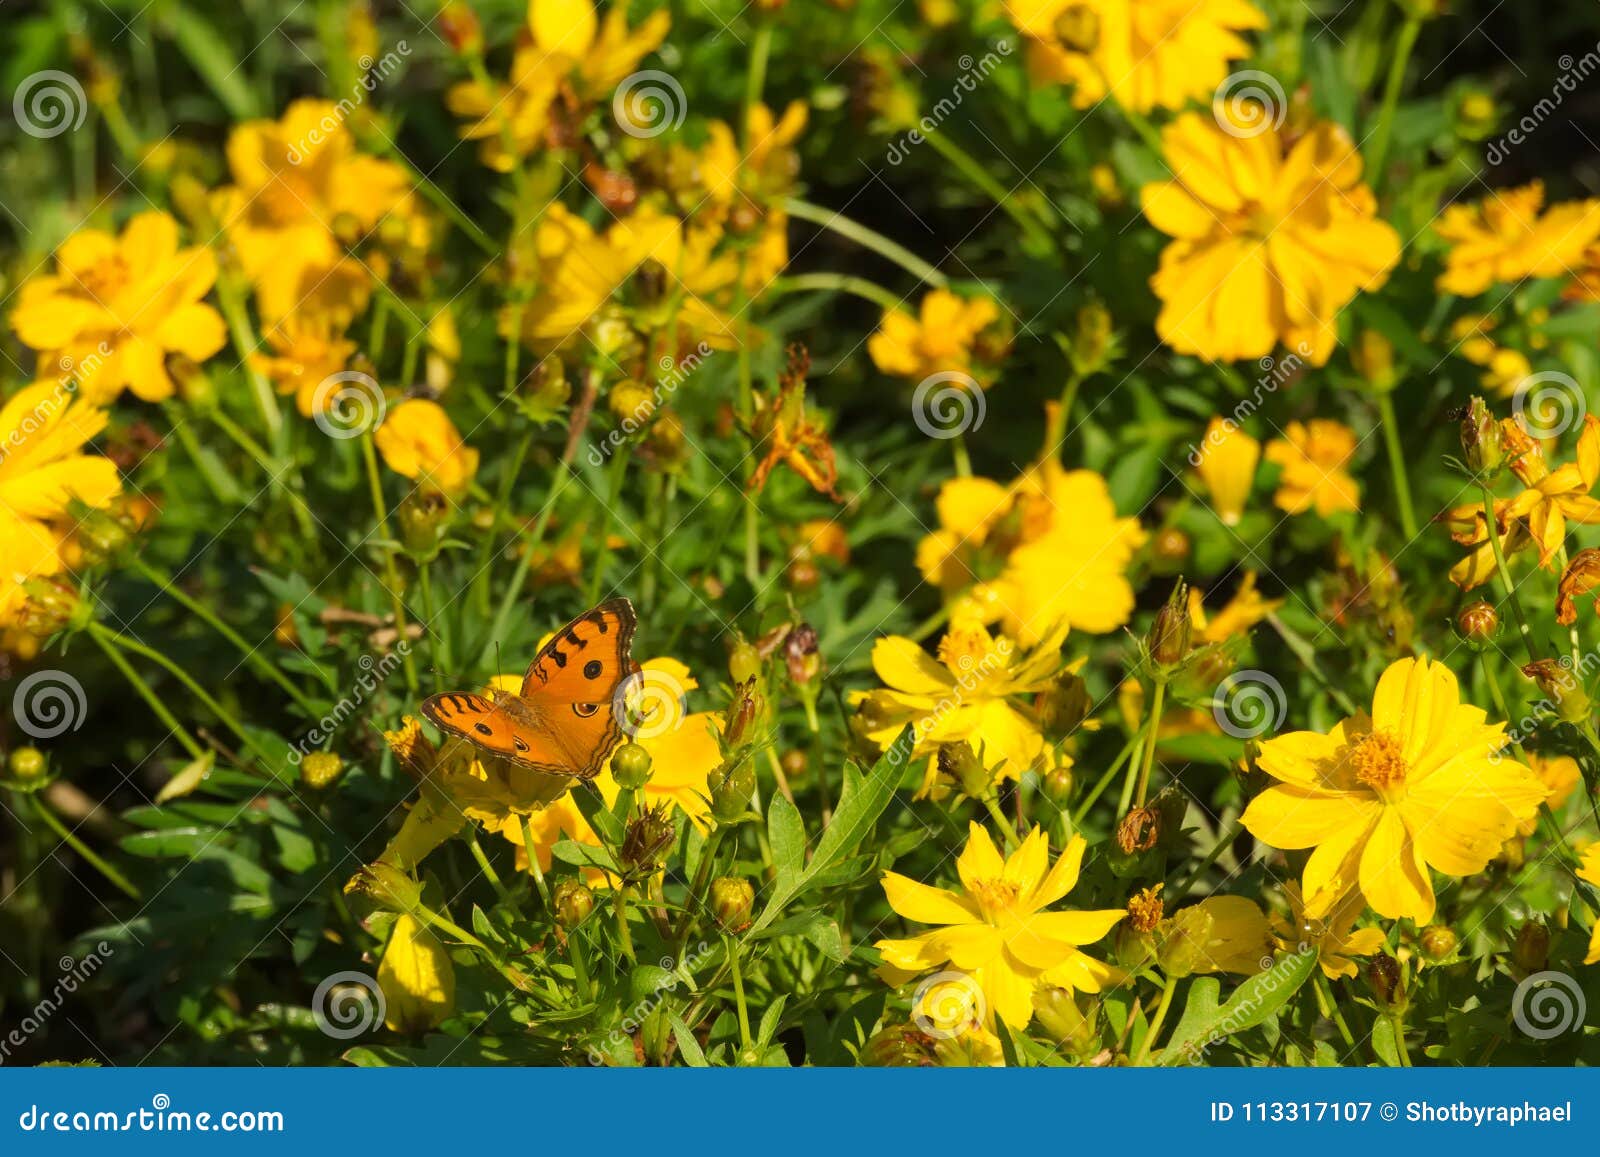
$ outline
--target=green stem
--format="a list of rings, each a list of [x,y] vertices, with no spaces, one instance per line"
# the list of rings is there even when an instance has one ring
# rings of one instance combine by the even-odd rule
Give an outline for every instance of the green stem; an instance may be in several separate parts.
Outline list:
[[[1166,688],[1164,679],[1157,679],[1154,685],[1145,744],[1133,803],[1133,807],[1142,807],[1146,801],[1151,771],[1157,746]]]
[[[1419,533],[1405,459],[1391,392],[1382,392],[1377,398],[1381,424],[1403,532],[1408,542],[1416,540]]]
[[[385,566],[385,583],[391,602],[397,641],[407,641],[409,632],[408,621],[401,593],[394,547],[390,536],[373,434],[369,430],[362,433],[360,440],[376,522],[376,530],[384,542],[382,549]],[[407,688],[414,697],[419,690],[419,681],[409,645],[402,653]]]
[[[723,938],[726,957],[730,966],[735,997],[742,1049],[749,1050],[753,1044],[746,997],[743,982],[738,943],[730,936],[725,934]]]
[[[116,869],[91,849],[62,823],[41,797],[35,793],[31,797],[39,815],[61,840],[98,871],[112,884],[134,901],[141,902],[142,896],[139,890]]]
[[[774,296],[794,292],[839,292],[850,293],[872,302],[888,313],[901,307],[901,300],[894,294],[866,278],[845,274],[818,272],[777,278],[770,284],[768,292]]]
[[[1316,994],[1321,1014],[1335,1024],[1347,1049],[1354,1050],[1357,1046],[1353,1035],[1331,991],[1331,987],[1325,974],[1319,968],[1314,977],[1314,990]]]
[[[531,530],[527,532],[517,567],[495,614],[490,633],[480,653],[480,662],[488,653],[489,647],[503,636],[511,613],[516,604],[531,567],[533,555],[542,539],[554,510],[555,502],[573,475],[569,464],[564,457],[560,463],[559,472]]]
[[[1015,825],[1001,810],[995,793],[991,791],[982,797],[982,801],[990,817],[1000,830],[1008,851],[1015,852],[1020,846]]]
[[[1377,126],[1372,135],[1373,144],[1369,152],[1369,180],[1375,189],[1381,189],[1384,183],[1384,165],[1389,147],[1394,119],[1408,61],[1421,29],[1422,21],[1419,16],[1407,14],[1391,57]]]
[[[528,861],[528,871],[534,880],[535,886],[547,912],[553,911],[550,892],[539,863],[528,814],[519,814],[524,846]]]
[[[1165,985],[1156,1012],[1147,1029],[1137,1055],[1132,1063],[1135,1068],[1147,1065],[1152,1047],[1163,1025],[1172,1001],[1177,983],[1177,978],[1169,975],[1165,979]]]
[[[138,556],[133,556],[127,561],[130,568],[141,575],[213,629],[240,652],[246,661],[261,674],[274,682],[309,716],[315,718],[318,713],[309,700],[299,691],[282,671],[256,648],[251,647],[240,635],[225,623],[204,603],[190,596]]]
[[[625,956],[630,961],[637,961],[628,921],[627,898],[627,887],[619,882],[613,889],[613,903],[618,929],[619,940]]]
[[[1400,1061],[1401,1067],[1413,1067],[1405,1037],[1404,1015],[1401,1009],[1395,1008],[1388,1013],[1393,1029],[1397,1051]]]
[[[281,412],[271,383],[252,365],[252,359],[259,345],[237,284],[230,276],[218,278],[216,285],[218,301],[232,337],[235,348],[252,389],[252,393],[270,439],[276,439],[283,425]]]
[[[467,832],[467,842],[471,853],[481,872],[489,883],[500,901],[510,908],[519,921],[525,919],[513,895],[508,891],[487,857],[480,844],[474,829],[469,825]]]
[[[582,947],[579,927],[566,931],[566,944],[570,961],[572,965],[579,990],[588,999],[594,999],[595,987],[587,964],[586,955]]]
[[[1314,650],[1309,642],[1274,613],[1268,615],[1267,619],[1306,670],[1336,702],[1346,715],[1352,716],[1359,713],[1357,706],[1344,690],[1332,682],[1317,663]]]
[[[942,132],[937,131],[925,134],[925,139],[971,183],[994,201],[999,208],[1014,220],[1027,236],[1036,243],[1053,248],[1055,243],[1052,233],[1045,225],[1023,208],[1018,199],[1010,194],[971,156]]]
[[[91,628],[87,633],[119,670],[156,716],[178,740],[192,758],[200,758],[205,751],[176,719],[161,700],[113,644]]]
[[[1073,813],[1073,828],[1081,827],[1085,816],[1141,742],[1146,730],[1142,726],[1133,733],[1118,756]]]
[[[1530,660],[1535,663],[1539,657],[1536,651],[1532,633],[1522,608],[1502,549],[1494,506],[1494,496],[1486,481],[1480,480],[1486,519],[1486,531],[1501,581],[1518,627],[1518,631]]]
[[[903,246],[864,225],[830,209],[792,197],[783,202],[784,208],[791,216],[814,223],[840,235],[889,260],[930,286],[945,289],[949,280],[934,267]]]

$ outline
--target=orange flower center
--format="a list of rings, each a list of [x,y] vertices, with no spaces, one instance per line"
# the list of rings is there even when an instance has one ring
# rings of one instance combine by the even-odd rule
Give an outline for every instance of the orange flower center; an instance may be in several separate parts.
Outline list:
[[[1127,907],[1130,925],[1138,932],[1152,931],[1164,917],[1164,905],[1160,897],[1164,884],[1158,884],[1153,887],[1141,890],[1130,897]]]
[[[1017,884],[1001,879],[975,881],[969,889],[969,893],[977,902],[984,915],[992,920],[996,916],[1008,912],[1018,898],[1020,890]]]
[[[1390,795],[1404,785],[1408,769],[1399,740],[1387,732],[1373,731],[1358,742],[1350,753],[1349,758],[1357,779],[1381,795]]]
[[[120,255],[112,255],[103,259],[91,268],[76,273],[76,279],[86,294],[102,304],[109,302],[130,280],[130,268]]]

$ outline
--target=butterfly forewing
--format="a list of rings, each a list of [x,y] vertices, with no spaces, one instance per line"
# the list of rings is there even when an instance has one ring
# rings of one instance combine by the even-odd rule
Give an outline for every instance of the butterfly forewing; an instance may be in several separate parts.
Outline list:
[[[533,770],[550,774],[581,775],[581,767],[560,744],[552,743],[549,734],[540,725],[538,714],[514,697],[506,696],[496,699],[465,692],[434,695],[423,702],[422,709],[425,716],[447,733],[455,735],[487,754],[503,758]]]

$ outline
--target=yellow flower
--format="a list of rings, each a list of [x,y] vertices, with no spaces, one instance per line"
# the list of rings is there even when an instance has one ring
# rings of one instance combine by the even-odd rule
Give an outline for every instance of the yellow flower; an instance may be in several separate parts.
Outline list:
[[[1589,847],[1583,855],[1577,874],[1579,878],[1600,888],[1600,843]],[[1591,932],[1591,937],[1584,963],[1589,964],[1600,962],[1600,921],[1596,921]]]
[[[893,986],[947,963],[965,974],[982,994],[987,1019],[997,1017],[1016,1030],[1025,1027],[1033,1016],[1032,992],[1039,983],[1094,993],[1122,978],[1120,971],[1079,951],[1082,946],[1097,942],[1127,914],[1123,909],[1092,911],[1044,911],[1073,890],[1087,844],[1081,836],[1073,836],[1054,865],[1050,865],[1048,842],[1040,828],[1033,829],[1016,852],[1003,860],[985,829],[972,823],[967,844],[957,862],[961,891],[934,888],[893,872],[884,873],[883,884],[891,908],[908,921],[943,926],[910,939],[877,941],[885,962],[878,975]]]
[[[1031,713],[1015,704],[1012,697],[1031,695],[1047,688],[1061,666],[1060,645],[1064,628],[1029,652],[1021,652],[1010,638],[992,636],[979,622],[956,621],[940,642],[937,662],[911,639],[893,635],[876,640],[872,654],[872,666],[886,688],[852,694],[851,702],[860,706],[863,734],[881,749],[887,749],[908,723],[914,725],[912,757],[930,757],[916,798],[937,797],[945,793],[937,773],[938,751],[943,744],[966,742],[992,777],[1015,780],[1038,763],[1054,759]]]
[[[1544,756],[1529,753],[1526,758],[1530,768],[1548,792],[1546,803],[1552,813],[1556,813],[1571,797],[1575,789],[1582,781],[1581,771],[1575,759],[1570,756]],[[1523,821],[1516,833],[1521,836],[1532,835],[1537,826],[1537,814]]]
[[[460,495],[469,486],[475,474],[479,459],[478,451],[467,446],[439,403],[426,399],[410,399],[391,410],[374,436],[375,443],[387,466],[399,474],[446,495]]]
[[[1286,440],[1269,441],[1266,450],[1267,460],[1283,467],[1274,499],[1276,505],[1290,514],[1299,514],[1311,510],[1324,517],[1337,512],[1359,510],[1359,490],[1356,482],[1345,469],[1357,446],[1354,433],[1341,423],[1327,419],[1314,419],[1307,423],[1291,421],[1285,430]]]
[[[708,128],[708,140],[699,157],[700,176],[708,197],[719,207],[728,208],[741,196],[759,207],[790,192],[799,168],[794,144],[807,124],[808,110],[804,102],[792,101],[776,122],[770,107],[757,101],[747,112],[745,138],[749,143],[749,152],[742,151],[731,126],[722,121],[712,121]]]
[[[315,416],[318,387],[330,376],[343,371],[358,347],[345,337],[344,326],[332,314],[300,310],[287,316],[265,333],[265,340],[274,353],[252,355],[251,364],[272,382],[281,394],[294,394],[298,411],[305,417]],[[328,390],[323,400],[323,409],[338,396],[337,390]]]
[[[216,264],[212,251],[203,247],[180,248],[177,223],[166,213],[151,210],[132,217],[119,237],[97,229],[80,230],[67,239],[56,253],[56,272],[31,278],[20,290],[19,303],[9,319],[22,342],[76,377],[89,401],[111,401],[124,387],[148,402],[171,397],[174,387],[164,362],[174,352],[201,363],[219,351],[226,342],[226,328],[218,312],[202,300],[216,282]]]
[[[1134,593],[1124,571],[1146,537],[1136,518],[1119,518],[1103,476],[1088,470],[1066,471],[1053,459],[1033,468],[1007,487],[983,478],[952,479],[943,486],[936,504],[941,527],[924,538],[917,549],[917,564],[927,581],[937,583],[949,598],[965,591],[963,602],[987,621],[1002,621],[1006,633],[1024,645],[1034,645],[1060,625],[1096,633],[1112,631],[1126,623],[1134,607]]]
[[[1535,181],[1525,186],[1492,192],[1488,198],[1474,205],[1453,205],[1445,209],[1434,230],[1450,244],[1445,271],[1436,279],[1439,290],[1466,296],[1479,294],[1494,284],[1514,282],[1531,277],[1552,277],[1575,271],[1582,263],[1585,249],[1600,236],[1600,199],[1560,203],[1541,214],[1544,198],[1543,182]]]
[[[639,62],[662,43],[670,27],[670,14],[663,8],[651,14],[637,29],[629,30],[624,3],[610,7],[602,24],[590,0],[532,0],[527,11],[528,36],[519,43],[513,58],[509,88],[470,81],[453,87],[446,97],[451,113],[474,120],[460,131],[463,138],[479,140],[482,161],[500,171],[511,171],[516,160],[532,154],[558,126],[557,117],[580,121],[582,107],[605,96],[636,69]],[[638,106],[628,114],[642,127],[651,127],[660,111]],[[552,106],[565,95],[576,108],[552,111]]]
[[[1231,62],[1251,55],[1251,46],[1237,33],[1267,27],[1265,15],[1244,0],[1008,0],[1007,14],[1028,40],[1030,73],[1037,82],[1071,84],[1075,106],[1085,108],[1111,95],[1121,105],[1143,113],[1157,107],[1179,109],[1193,99],[1209,99],[1231,71]]]
[[[1518,385],[1534,372],[1526,355],[1517,350],[1499,346],[1487,334],[1494,328],[1495,320],[1487,315],[1465,315],[1452,324],[1451,337],[1458,343],[1457,349],[1467,360],[1484,367],[1486,372],[1479,378],[1482,384],[1503,397],[1514,393]]]
[[[1381,929],[1373,927],[1356,930],[1353,925],[1364,909],[1365,903],[1359,891],[1352,891],[1335,903],[1327,914],[1319,918],[1307,917],[1300,885],[1291,882],[1283,885],[1290,909],[1287,917],[1275,916],[1273,922],[1282,950],[1289,953],[1313,949],[1318,952],[1320,968],[1328,978],[1354,977],[1359,969],[1351,957],[1371,956],[1383,946],[1386,937]]]
[[[436,1027],[455,1010],[455,976],[447,948],[422,921],[404,912],[397,916],[377,974],[386,1010],[385,1024],[390,1030],[415,1035]]]
[[[1245,897],[1218,895],[1179,910],[1159,923],[1153,933],[1156,958],[1166,972],[1180,976],[1217,971],[1252,976],[1271,966],[1273,944],[1269,922],[1257,904]]]
[[[1256,588],[1257,574],[1253,571],[1246,571],[1243,576],[1232,598],[1218,613],[1209,617],[1205,614],[1202,604],[1202,593],[1192,586],[1189,593],[1189,610],[1195,633],[1195,644],[1221,643],[1236,636],[1244,634],[1283,605],[1283,599],[1271,600],[1263,598]]]
[[[108,419],[105,411],[74,395],[70,387],[54,382],[38,382],[15,393],[0,408],[0,521],[19,521],[36,525],[69,519],[69,505],[75,501],[101,509],[122,491],[116,465],[102,456],[82,453],[83,446],[105,429]]]
[[[1600,524],[1600,501],[1590,494],[1600,477],[1600,419],[1586,414],[1577,447],[1576,460],[1550,471],[1539,445],[1512,419],[1502,419],[1499,429],[1511,471],[1525,489],[1515,497],[1495,500],[1496,533],[1503,553],[1510,556],[1530,546],[1538,547],[1541,566],[1552,567],[1558,564],[1569,521],[1585,524]],[[1443,515],[1443,521],[1457,528],[1453,536],[1458,543],[1476,548],[1452,568],[1449,577],[1463,589],[1472,589],[1490,578],[1497,566],[1481,503],[1460,506]]]
[[[1258,766],[1276,781],[1252,801],[1240,821],[1258,840],[1285,850],[1313,848],[1302,878],[1307,914],[1321,919],[1355,887],[1382,917],[1428,922],[1436,910],[1430,868],[1454,877],[1481,871],[1519,824],[1535,813],[1548,791],[1526,766],[1498,755],[1506,740],[1504,724],[1488,724],[1483,710],[1461,703],[1456,676],[1442,664],[1408,658],[1390,665],[1377,684],[1371,715],[1360,714],[1336,724],[1327,735],[1302,730],[1263,742]]]
[[[999,310],[991,299],[983,297],[967,299],[937,288],[923,297],[918,319],[897,308],[885,313],[876,332],[868,339],[868,352],[880,371],[918,381],[939,372],[973,375],[973,347],[981,332],[999,319]]]
[[[228,139],[227,154],[234,185],[217,190],[216,211],[243,269],[254,285],[263,320],[272,324],[319,294],[319,287],[332,276],[341,286],[351,281],[364,285],[371,275],[346,256],[347,247],[372,234],[385,219],[394,218],[406,226],[411,244],[425,247],[429,227],[416,206],[408,174],[395,163],[359,154],[337,106],[328,101],[304,99],[293,102],[279,121],[253,120],[236,126]],[[371,255],[366,262],[379,277],[386,271]]]
[[[1201,446],[1190,458],[1210,496],[1213,508],[1225,526],[1238,525],[1249,498],[1260,457],[1261,444],[1231,420],[1213,416],[1208,424]]]
[[[642,721],[635,741],[651,755],[651,777],[639,794],[646,807],[668,802],[683,812],[703,833],[710,829],[709,776],[722,764],[722,754],[716,738],[724,723],[720,712],[686,713],[681,706],[653,705]],[[685,694],[699,686],[683,663],[668,657],[650,659],[641,664],[648,687],[654,676],[665,676],[660,685]],[[621,791],[616,783],[609,758],[594,782],[609,806]]]
[[[1162,130],[1163,154],[1175,179],[1145,185],[1140,194],[1143,211],[1154,227],[1174,238],[1163,251],[1150,285],[1163,304],[1155,325],[1161,338],[1178,352],[1221,361],[1266,357],[1280,341],[1318,366],[1326,362],[1337,342],[1337,315],[1359,291],[1379,288],[1400,257],[1400,238],[1393,228],[1377,217],[1376,199],[1361,181],[1362,159],[1344,129],[1323,122],[1293,139],[1268,126],[1222,128],[1215,118],[1186,112]]]
[[[736,345],[736,328],[715,301],[730,297],[738,281],[738,259],[712,253],[720,235],[715,229],[686,228],[681,220],[648,205],[598,236],[583,219],[556,203],[546,209],[536,233],[540,264],[539,291],[521,315],[523,338],[536,349],[549,352],[566,344],[597,320],[614,295],[625,298],[620,308],[651,313],[649,329],[660,323],[654,314],[675,298],[676,321],[682,331],[718,349]],[[646,264],[660,276],[634,278]]]

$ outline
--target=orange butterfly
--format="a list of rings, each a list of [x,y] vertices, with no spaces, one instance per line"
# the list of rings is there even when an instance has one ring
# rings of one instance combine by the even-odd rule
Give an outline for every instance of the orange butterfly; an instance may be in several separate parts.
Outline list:
[[[436,694],[423,702],[422,711],[431,722],[489,755],[503,758],[534,771],[589,780],[594,778],[622,736],[624,712],[619,700],[625,683],[640,669],[631,659],[630,648],[637,621],[633,607],[625,597],[605,601],[577,618],[553,636],[529,665],[518,695],[496,694],[492,698],[467,692]]]

